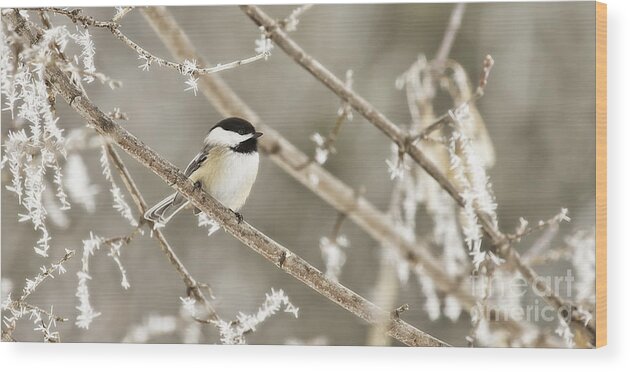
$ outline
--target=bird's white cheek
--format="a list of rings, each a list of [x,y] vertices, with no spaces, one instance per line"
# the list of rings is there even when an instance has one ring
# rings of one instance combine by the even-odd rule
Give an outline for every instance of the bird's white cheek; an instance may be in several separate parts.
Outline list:
[[[231,131],[227,131],[219,127],[217,127],[208,134],[204,140],[205,144],[210,145],[216,145],[230,147],[235,146],[251,137],[251,135],[241,135],[235,132]]]

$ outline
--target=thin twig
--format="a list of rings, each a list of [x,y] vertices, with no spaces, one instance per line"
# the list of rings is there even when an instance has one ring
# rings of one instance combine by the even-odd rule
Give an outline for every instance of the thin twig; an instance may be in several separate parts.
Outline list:
[[[56,316],[52,313],[52,306],[50,312],[39,307],[29,304],[26,300],[37,288],[41,284],[48,278],[52,277],[53,272],[56,271],[64,272],[62,266],[66,262],[75,255],[75,250],[66,250],[65,254],[55,263],[52,264],[48,267],[44,267],[42,272],[38,273],[35,279],[31,280],[27,280],[27,284],[23,289],[22,294],[18,300],[11,300],[7,303],[3,304],[3,309],[27,309],[45,315],[52,320],[62,322],[67,321],[67,319],[62,317]],[[1,333],[2,340],[14,342],[15,340],[12,335],[16,328],[17,320],[20,318],[15,316],[9,321],[3,323],[7,326]]]
[[[441,68],[449,55],[460,27],[465,10],[466,4],[464,3],[459,3],[454,6],[449,19],[449,22],[442,41],[439,48],[434,61],[436,67]]]
[[[113,22],[117,23],[131,11],[134,9],[134,6],[127,6],[119,9],[118,11],[111,20],[111,22]]]
[[[329,71],[326,67],[309,55],[268,15],[257,6],[244,5],[240,8],[260,27],[264,27],[267,33],[278,46],[297,63],[305,69],[342,99],[348,101],[356,111],[385,134],[413,159],[461,206],[465,206],[464,200],[456,186],[447,177],[402,130],[361,96],[346,88],[342,81]],[[518,253],[513,250],[503,233],[497,227],[489,216],[477,210],[476,212],[479,223],[492,244],[492,249],[500,256],[513,261],[515,265],[530,284],[539,287],[544,287],[544,293],[549,293],[544,298],[557,309],[574,307],[569,301],[554,293],[548,285],[541,281],[537,273],[530,267],[521,262]],[[576,312],[571,312],[572,324],[577,328],[586,330],[594,341],[595,332],[592,322],[585,326],[583,320]],[[488,75],[490,68],[485,68],[482,74]],[[491,68],[491,59],[486,58]]]
[[[562,208],[560,213],[557,214],[549,219],[545,221],[539,221],[537,225],[531,226],[529,224],[525,219],[521,218],[521,225],[517,229],[515,233],[511,234],[506,234],[507,239],[512,242],[519,242],[522,238],[535,232],[543,230],[551,226],[558,226],[561,222],[565,221],[569,222],[571,220],[568,216],[568,211],[566,208]]]
[[[314,4],[305,4],[296,8],[285,18],[279,22],[282,28],[286,30],[287,32],[291,32],[295,31],[302,15],[311,8],[312,8]]]
[[[152,232],[159,243],[161,249],[180,276],[184,282],[189,291],[197,301],[201,302],[208,315],[208,322],[214,322],[219,319],[215,309],[202,291],[202,288],[209,288],[206,284],[198,283],[192,276],[177,256],[164,235],[158,228]],[[121,177],[125,186],[132,198],[139,212],[140,218],[140,226],[145,223],[151,224],[151,222],[143,218],[147,208],[147,205],[140,191],[128,170],[112,144],[107,144],[108,155]]]
[[[481,74],[480,72],[479,84],[475,92],[469,100],[448,110],[447,112],[436,119],[419,133],[411,138],[412,143],[420,139],[427,139],[430,134],[444,125],[450,123],[454,114],[472,104],[481,98],[482,98],[485,93],[485,88],[487,85],[489,75],[494,63],[493,58],[488,54],[484,59]]]
[[[265,59],[269,56],[269,52],[263,52],[251,57],[226,63],[221,63],[211,67],[198,67],[194,60],[189,61],[189,63],[177,63],[159,57],[149,52],[124,34],[120,29],[122,26],[114,21],[100,21],[91,16],[84,15],[81,9],[70,10],[50,7],[51,8],[25,8],[25,10],[37,10],[41,12],[51,12],[68,17],[73,23],[81,25],[85,27],[92,27],[108,29],[114,36],[136,52],[139,56],[145,60],[145,66],[148,68],[151,64],[156,63],[160,66],[168,67],[176,70],[181,74],[194,76],[207,74],[211,74],[230,69]]]

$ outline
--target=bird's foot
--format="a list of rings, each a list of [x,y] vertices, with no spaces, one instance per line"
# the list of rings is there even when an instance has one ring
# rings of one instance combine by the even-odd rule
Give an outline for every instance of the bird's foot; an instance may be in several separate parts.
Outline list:
[[[237,217],[238,224],[242,223],[243,221],[243,215],[241,213],[233,211],[235,215],[236,219]]]

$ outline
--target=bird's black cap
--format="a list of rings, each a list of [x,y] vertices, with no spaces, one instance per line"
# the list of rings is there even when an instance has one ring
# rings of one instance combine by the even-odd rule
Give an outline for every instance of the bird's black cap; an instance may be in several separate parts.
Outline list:
[[[215,125],[211,130],[217,127],[221,127],[223,129],[227,131],[231,131],[242,135],[255,133],[255,129],[253,125],[249,122],[241,118],[235,117],[231,117],[222,120]]]

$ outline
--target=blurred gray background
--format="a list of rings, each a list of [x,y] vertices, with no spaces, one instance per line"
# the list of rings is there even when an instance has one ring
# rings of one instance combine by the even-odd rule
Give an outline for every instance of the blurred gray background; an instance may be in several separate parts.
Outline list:
[[[594,111],[594,3],[469,3],[450,57],[460,62],[475,82],[484,56],[490,53],[496,61],[485,96],[478,105],[496,149],[497,163],[490,173],[499,206],[498,213],[502,229],[514,229],[521,215],[531,221],[548,218],[567,206],[574,221],[565,230],[594,225],[595,170]],[[440,44],[453,4],[402,5],[317,5],[305,14],[292,37],[340,78],[350,68],[354,70],[354,89],[396,123],[410,122],[405,95],[394,88],[394,80],[422,53],[432,58]],[[224,232],[215,233],[210,239],[189,212],[176,217],[163,231],[194,277],[213,286],[217,310],[227,319],[240,312],[253,313],[271,287],[284,289],[300,312],[299,320],[282,313],[269,320],[247,339],[249,343],[283,344],[291,337],[307,341],[323,335],[331,345],[365,345],[368,329],[365,323],[281,271]],[[203,96],[185,92],[184,78],[173,70],[153,66],[150,72],[140,71],[136,53],[102,30],[93,30],[97,69],[125,84],[115,91],[95,83],[87,86],[90,97],[105,113],[118,106],[131,119],[120,124],[182,169],[200,148],[200,138],[220,117]],[[177,315],[180,297],[185,295],[184,285],[151,238],[143,236],[123,248],[122,258],[132,287],[126,291],[120,287],[118,269],[104,251],[91,259],[91,303],[101,314],[87,331],[76,328],[72,321],[59,325],[62,341],[119,341],[148,314]],[[309,137],[315,130],[325,135],[333,124],[340,100],[276,47],[270,59],[220,73],[223,78],[268,123],[308,155],[315,150]],[[317,241],[331,232],[337,212],[262,156],[260,175],[243,213],[248,222],[318,267],[324,268]],[[376,129],[356,113],[354,121],[344,125],[337,146],[338,150],[325,167],[351,187],[367,186],[366,197],[382,210],[386,211],[392,186],[385,163],[390,153],[390,142]],[[235,6],[171,7],[170,10],[209,63],[227,62],[252,55],[258,28]],[[80,250],[90,231],[105,237],[126,234],[131,228],[111,207],[111,196],[98,166],[99,151],[83,153],[93,182],[101,185],[97,213],[89,215],[78,205],[69,212],[70,226],[64,230],[50,226],[53,236],[51,258],[61,257],[64,248]],[[16,291],[49,260],[35,255],[32,248],[38,236],[28,223],[17,223],[17,201],[13,194],[2,190],[2,277],[12,281]],[[340,282],[362,295],[371,298],[380,256],[379,245],[348,221],[342,226],[351,243]],[[415,280],[402,287],[399,302],[412,306],[403,316],[410,323],[452,344],[464,345],[471,321],[464,314],[456,324],[444,318],[431,323],[422,308],[423,298]],[[42,285],[31,298],[32,304],[54,305],[57,313],[75,319],[75,294],[80,256],[66,264],[68,273]],[[155,55],[172,58],[139,12],[135,10],[123,20],[123,32]],[[132,174],[150,204],[172,191],[156,176],[123,154]],[[60,127],[70,129],[85,125],[77,114],[59,103]],[[23,322],[14,335],[18,340],[40,340],[28,322]],[[113,8],[87,8],[85,12],[99,19],[112,18]],[[264,6],[273,17],[282,18],[290,13],[292,6]],[[2,111],[3,140],[9,128],[10,115]],[[179,342],[178,336],[166,336],[151,342]],[[217,342],[214,331],[206,330],[205,342]],[[448,107],[448,100],[437,101],[438,114]],[[53,23],[66,22],[62,17],[54,16]],[[543,274],[556,268],[539,268]]]

